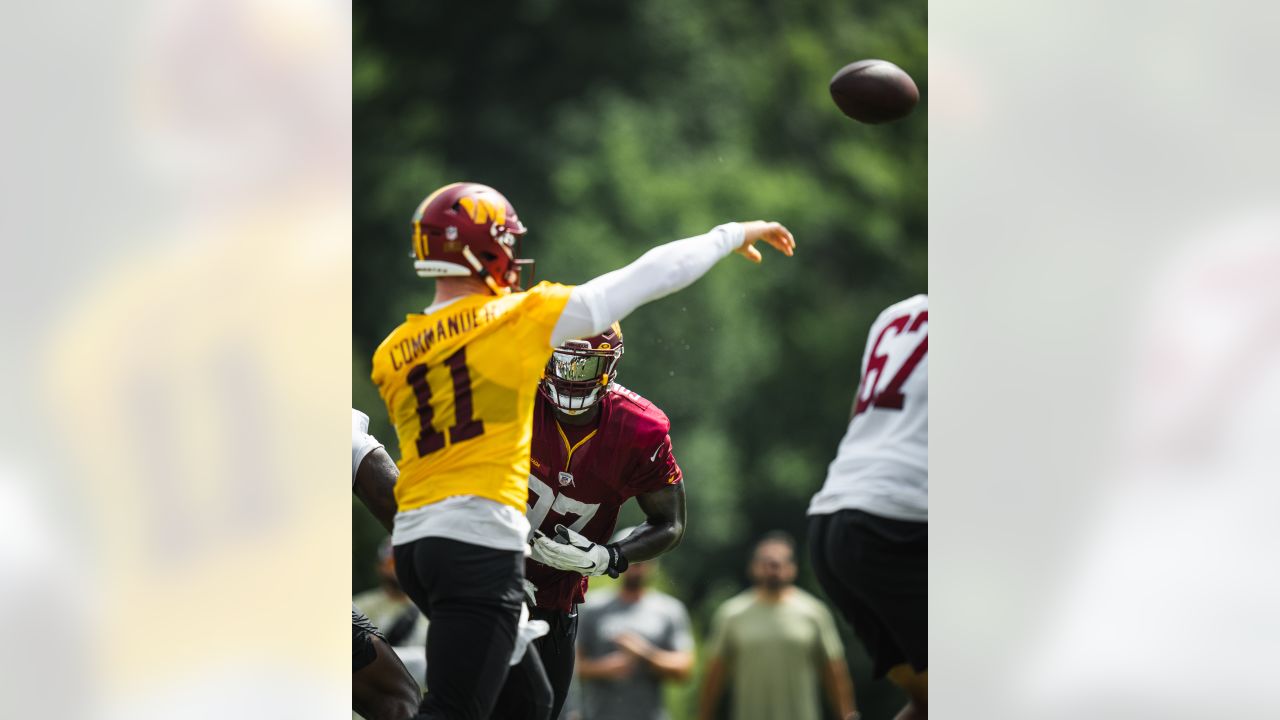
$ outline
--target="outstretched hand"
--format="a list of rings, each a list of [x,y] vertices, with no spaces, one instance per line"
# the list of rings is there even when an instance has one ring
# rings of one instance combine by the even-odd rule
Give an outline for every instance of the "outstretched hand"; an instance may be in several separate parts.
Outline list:
[[[758,241],[763,241],[789,257],[793,255],[796,244],[794,237],[788,229],[779,223],[763,221],[748,221],[739,223],[744,227],[744,243],[734,251],[755,263],[761,263],[763,258],[761,252],[753,245]]]

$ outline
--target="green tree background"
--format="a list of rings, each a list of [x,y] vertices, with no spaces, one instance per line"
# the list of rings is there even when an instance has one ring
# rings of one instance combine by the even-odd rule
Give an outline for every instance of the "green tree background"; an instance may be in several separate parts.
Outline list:
[[[792,229],[799,245],[792,261],[770,253],[759,267],[730,258],[688,290],[640,309],[623,322],[627,348],[618,380],[661,406],[671,418],[673,442],[687,479],[690,521],[684,543],[662,561],[662,586],[688,604],[700,639],[716,605],[745,586],[744,568],[754,539],[772,529],[789,531],[801,542],[801,586],[820,594],[805,554],[805,510],[845,429],[868,327],[881,308],[927,288],[927,116],[925,102],[905,121],[881,126],[860,125],[842,116],[829,99],[827,81],[840,66],[869,56],[893,60],[911,74],[927,97],[926,1],[916,0],[732,2],[532,0],[521,3],[358,3],[354,5],[353,405],[371,415],[375,436],[395,438],[369,376],[371,352],[405,314],[430,304],[432,284],[413,275],[409,217],[423,196],[444,183],[466,179],[496,186],[513,201],[529,231],[523,250],[538,261],[536,278],[575,284],[622,265],[655,244],[696,234],[733,219],[777,219]],[[902,699],[887,683],[871,683],[869,662],[842,622],[859,699],[866,718],[891,717]],[[382,532],[363,509],[353,504],[353,587],[358,591],[374,584],[373,555]],[[673,717],[691,717],[696,681],[671,691]],[[620,522],[638,522],[633,504]]]

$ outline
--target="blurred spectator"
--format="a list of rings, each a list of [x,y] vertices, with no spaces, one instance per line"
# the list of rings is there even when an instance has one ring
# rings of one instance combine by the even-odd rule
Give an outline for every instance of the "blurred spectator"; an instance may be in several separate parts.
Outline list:
[[[362,611],[385,636],[389,644],[398,649],[404,647],[416,649],[425,647],[428,621],[402,590],[396,577],[395,564],[389,537],[379,546],[377,568],[380,586],[359,594],[353,598],[354,605]]]
[[[662,720],[668,717],[663,705],[661,684],[667,680],[687,680],[693,667],[693,643],[687,611],[681,601],[645,587],[657,561],[634,563],[622,576],[621,591],[594,595],[582,606],[577,649],[578,678],[581,682],[584,720]]]
[[[818,599],[793,585],[797,573],[793,539],[782,533],[770,533],[757,543],[749,570],[755,586],[726,601],[716,612],[706,650],[709,659],[700,697],[701,720],[714,720],[727,678],[732,693],[730,715],[735,720],[818,720],[822,715],[819,689],[824,689],[839,719],[857,718],[850,677],[844,659],[842,646],[832,615]]]

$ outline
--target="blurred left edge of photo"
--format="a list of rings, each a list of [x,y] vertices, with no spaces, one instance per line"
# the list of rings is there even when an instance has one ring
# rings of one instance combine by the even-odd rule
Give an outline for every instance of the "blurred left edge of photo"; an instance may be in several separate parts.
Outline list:
[[[235,0],[136,0],[122,3],[58,3],[13,9],[4,22],[5,47],[18,60],[6,65],[5,169],[11,176],[5,209],[4,317],[7,412],[0,477],[0,602],[12,622],[0,663],[0,718],[343,717],[350,686],[344,656],[348,640],[333,621],[348,590],[349,510],[339,494],[321,490],[336,485],[351,353],[351,13],[342,4]]]

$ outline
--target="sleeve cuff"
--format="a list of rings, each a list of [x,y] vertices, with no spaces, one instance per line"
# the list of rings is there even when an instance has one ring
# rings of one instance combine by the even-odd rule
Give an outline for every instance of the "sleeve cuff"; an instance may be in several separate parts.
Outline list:
[[[719,242],[719,246],[723,254],[727,255],[740,247],[743,243],[745,239],[745,231],[742,225],[737,222],[729,222],[716,227],[711,231],[717,235]]]

